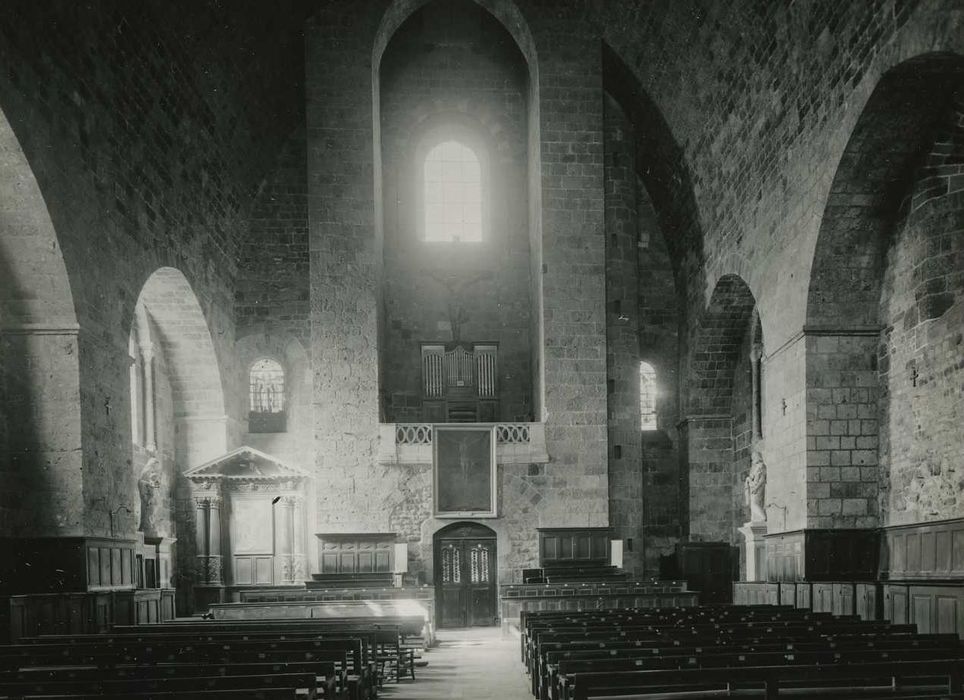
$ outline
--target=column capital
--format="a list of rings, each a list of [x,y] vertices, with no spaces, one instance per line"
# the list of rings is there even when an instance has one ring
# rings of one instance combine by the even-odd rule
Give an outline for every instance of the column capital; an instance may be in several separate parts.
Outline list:
[[[155,346],[153,342],[149,341],[138,343],[138,347],[142,358],[145,363],[149,362],[154,358],[155,350]]]
[[[198,507],[220,508],[222,500],[222,496],[218,494],[195,495],[195,502]]]

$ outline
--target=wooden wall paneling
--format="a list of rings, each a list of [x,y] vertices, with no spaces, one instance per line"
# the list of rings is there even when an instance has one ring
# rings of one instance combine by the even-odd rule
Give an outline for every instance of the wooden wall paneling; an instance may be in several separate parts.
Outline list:
[[[855,614],[855,584],[851,582],[832,583],[833,609],[834,615],[844,615],[851,616]]]
[[[540,566],[564,565],[568,563],[577,564],[607,563],[609,559],[609,544],[612,533],[611,527],[587,527],[585,528],[539,528],[539,548]]]
[[[812,599],[811,597],[812,609],[816,612],[825,612],[832,613],[834,608],[833,601],[833,584],[828,582],[815,582],[812,586]]]
[[[908,595],[908,586],[904,584],[887,583],[882,584],[883,606],[883,613],[884,619],[894,624],[906,624],[909,620]]]
[[[964,579],[964,518],[890,527],[884,529],[880,548],[881,556],[880,571],[882,578],[894,580],[905,579],[930,579],[945,580]]]
[[[879,605],[881,597],[880,594],[880,585],[876,583],[857,583],[855,586],[855,614],[864,620],[877,620],[881,618],[881,613]]]

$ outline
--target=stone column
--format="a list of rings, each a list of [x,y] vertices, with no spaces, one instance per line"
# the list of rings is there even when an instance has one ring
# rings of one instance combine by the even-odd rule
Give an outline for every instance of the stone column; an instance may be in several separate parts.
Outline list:
[[[292,562],[292,581],[297,584],[307,578],[307,570],[305,558],[304,525],[305,516],[304,511],[305,498],[300,495],[291,496],[292,505],[293,531]]]
[[[317,494],[318,529],[373,532],[386,527],[387,512],[379,506],[384,492],[375,486],[384,480],[377,464],[379,417],[378,374],[378,337],[381,195],[375,191],[376,156],[374,143],[372,50],[379,13],[372,12],[370,3],[322,3],[306,31],[306,95],[308,199],[314,423],[316,473],[326,487]]]
[[[200,584],[206,583],[208,578],[207,560],[208,546],[208,499],[205,497],[195,497],[195,523],[196,527],[195,534],[196,560],[197,583]]]
[[[762,437],[762,399],[761,395],[762,387],[761,376],[762,348],[759,343],[754,343],[751,350],[751,375],[752,409],[751,413],[752,419],[752,434],[753,438],[758,439]]]
[[[151,452],[155,452],[157,448],[156,440],[154,396],[155,397],[153,364],[154,356],[154,345],[150,342],[139,344],[141,356],[144,380],[144,398],[145,448]]]
[[[551,464],[548,470],[561,496],[540,502],[539,522],[541,526],[609,525],[606,334],[606,263],[602,63],[598,37],[592,36],[579,9],[556,7],[540,21],[536,38],[539,56],[539,129],[541,165],[537,188],[541,188],[541,231],[534,231],[541,268],[536,271],[538,335],[542,345],[542,414]]]
[[[275,516],[277,539],[277,555],[282,583],[292,583],[292,533],[293,525],[292,521],[294,506],[291,496],[283,496],[279,501]]]
[[[223,583],[221,547],[221,499],[220,495],[209,496],[208,531],[209,535],[208,540],[208,561],[209,583],[219,585]]]

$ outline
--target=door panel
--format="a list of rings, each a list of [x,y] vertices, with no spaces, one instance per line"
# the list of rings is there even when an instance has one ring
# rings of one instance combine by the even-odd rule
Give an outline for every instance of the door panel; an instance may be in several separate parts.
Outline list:
[[[494,539],[439,539],[436,560],[436,594],[438,602],[439,627],[483,626],[495,624],[497,619],[495,570],[496,560],[496,543]]]

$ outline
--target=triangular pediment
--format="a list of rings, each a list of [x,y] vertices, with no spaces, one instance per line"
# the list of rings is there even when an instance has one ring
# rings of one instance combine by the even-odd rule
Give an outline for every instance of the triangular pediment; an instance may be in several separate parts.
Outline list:
[[[193,468],[186,472],[185,476],[191,480],[208,480],[212,479],[273,481],[299,479],[306,479],[309,475],[300,469],[284,462],[277,458],[248,446],[243,446],[213,460]]]

